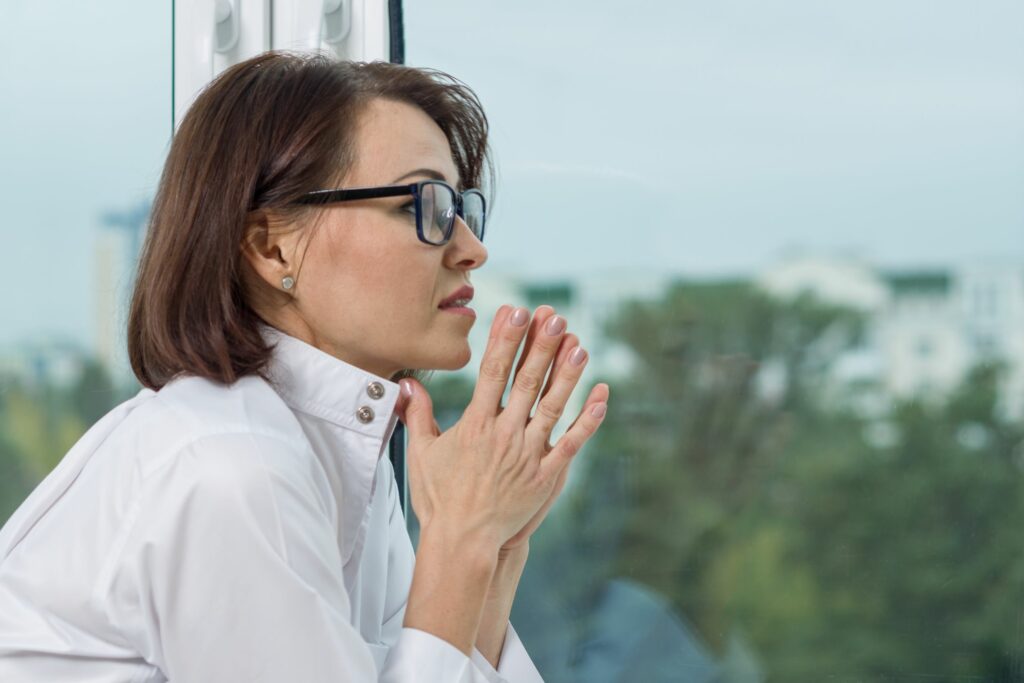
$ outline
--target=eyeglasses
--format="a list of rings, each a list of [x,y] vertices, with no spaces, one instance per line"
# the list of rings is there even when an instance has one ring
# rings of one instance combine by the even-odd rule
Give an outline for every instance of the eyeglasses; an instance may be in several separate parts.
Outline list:
[[[302,195],[292,204],[323,204],[354,200],[399,196],[411,194],[414,201],[405,206],[415,206],[416,228],[419,239],[428,244],[439,246],[446,244],[452,235],[456,215],[462,218],[477,238],[483,241],[486,213],[486,203],[482,192],[477,189],[468,189],[460,193],[442,180],[426,180],[406,185],[398,185],[356,188],[319,190]]]

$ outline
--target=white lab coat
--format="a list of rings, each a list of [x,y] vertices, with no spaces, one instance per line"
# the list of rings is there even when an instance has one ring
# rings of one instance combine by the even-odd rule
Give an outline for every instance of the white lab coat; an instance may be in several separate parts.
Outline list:
[[[497,671],[475,648],[470,658],[442,638],[402,625],[415,560],[386,447],[397,420],[398,384],[362,370],[268,326],[260,330],[276,347],[270,369],[271,383],[249,375],[229,387],[192,376],[175,378],[158,392],[145,389],[104,416],[75,445],[0,530],[0,679],[3,683],[86,681],[104,683],[259,681],[269,683],[427,682],[432,683],[541,683],[541,678],[510,623]]]

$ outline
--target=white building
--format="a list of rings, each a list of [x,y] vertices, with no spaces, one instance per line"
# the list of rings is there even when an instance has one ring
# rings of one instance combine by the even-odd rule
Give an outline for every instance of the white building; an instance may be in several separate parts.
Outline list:
[[[892,271],[885,272],[851,260],[823,257],[803,257],[785,260],[765,270],[757,279],[759,286],[776,296],[788,298],[806,291],[827,302],[848,306],[863,311],[870,321],[865,345],[842,356],[832,369],[839,385],[872,384],[888,396],[903,398],[914,396],[939,399],[961,383],[968,371],[980,361],[1002,359],[1008,366],[1002,393],[1002,411],[1009,417],[1024,417],[1024,263],[978,262],[947,269]]]
[[[804,292],[811,293],[822,300],[866,312],[875,312],[881,310],[889,303],[890,291],[874,269],[867,263],[851,258],[810,256],[803,255],[789,258],[764,270],[755,279],[756,286],[781,299],[793,298]]]
[[[0,384],[7,381],[15,382],[31,389],[46,386],[65,388],[73,384],[79,377],[87,357],[87,351],[77,340],[51,335],[37,335],[21,342],[4,346],[0,350]]]
[[[1004,407],[1008,414],[1024,417],[1024,264],[1000,262],[971,264],[955,271],[956,288],[954,300],[959,310],[961,324],[967,344],[975,358],[995,358],[1004,360],[1009,364],[1004,395]]]

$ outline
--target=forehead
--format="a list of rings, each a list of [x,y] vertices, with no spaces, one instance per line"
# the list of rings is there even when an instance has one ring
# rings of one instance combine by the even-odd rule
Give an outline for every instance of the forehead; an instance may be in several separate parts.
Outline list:
[[[378,98],[369,103],[361,114],[356,135],[357,158],[349,176],[352,182],[362,185],[378,185],[389,184],[397,178],[417,169],[424,168],[438,170],[451,185],[459,186],[458,172],[452,156],[449,141],[440,127],[422,109],[406,103]]]

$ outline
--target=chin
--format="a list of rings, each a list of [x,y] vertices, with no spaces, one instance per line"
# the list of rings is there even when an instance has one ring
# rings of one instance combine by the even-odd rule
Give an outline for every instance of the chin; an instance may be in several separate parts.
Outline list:
[[[454,348],[448,349],[446,354],[438,354],[429,358],[423,359],[424,363],[419,366],[425,369],[438,370],[457,370],[466,366],[472,358],[472,352],[468,340],[461,345],[461,348]]]

